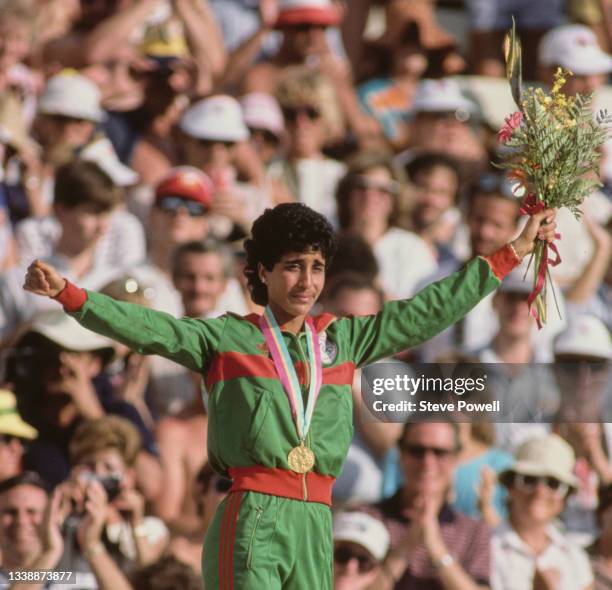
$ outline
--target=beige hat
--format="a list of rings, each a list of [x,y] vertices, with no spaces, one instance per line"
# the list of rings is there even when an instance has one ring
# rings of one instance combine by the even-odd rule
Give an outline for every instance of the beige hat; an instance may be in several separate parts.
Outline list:
[[[15,396],[11,391],[0,389],[0,434],[13,436],[25,439],[35,439],[38,435],[37,430],[25,422],[18,413],[17,405]]]
[[[575,462],[575,455],[571,446],[562,438],[554,433],[543,437],[531,438],[520,446],[516,453],[514,465],[501,473],[499,479],[505,484],[513,473],[536,476],[547,476],[556,478],[574,488],[578,487],[578,480],[573,474]]]
[[[334,541],[345,541],[355,543],[362,546],[378,560],[381,561],[385,558],[390,544],[390,538],[389,533],[386,527],[381,521],[366,513],[362,512],[346,512],[338,514],[334,519],[333,524],[333,537]]]

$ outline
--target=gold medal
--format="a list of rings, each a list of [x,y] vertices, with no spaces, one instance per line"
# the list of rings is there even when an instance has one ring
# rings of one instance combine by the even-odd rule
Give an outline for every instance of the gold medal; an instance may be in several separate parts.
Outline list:
[[[288,463],[291,470],[297,473],[303,474],[311,470],[315,463],[315,456],[312,450],[305,446],[302,441],[299,446],[294,447],[288,454]]]

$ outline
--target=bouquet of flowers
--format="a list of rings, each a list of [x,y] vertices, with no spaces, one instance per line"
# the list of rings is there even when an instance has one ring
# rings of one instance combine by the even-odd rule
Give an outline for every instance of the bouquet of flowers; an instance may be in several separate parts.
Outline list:
[[[601,149],[609,134],[608,126],[612,119],[605,110],[594,115],[592,108],[593,95],[569,97],[561,91],[571,71],[558,68],[550,93],[540,88],[523,88],[520,44],[514,24],[506,39],[506,73],[514,100],[519,109],[506,118],[504,126],[499,130],[498,140],[508,148],[500,167],[510,170],[508,177],[516,182],[525,195],[520,213],[532,215],[546,208],[568,207],[576,217],[580,217],[580,206],[585,198],[601,184],[598,179]],[[539,240],[529,264],[534,263],[533,289],[528,299],[531,314],[541,328],[546,321],[546,289],[552,285],[548,268],[561,262],[556,245]],[[549,250],[556,256],[550,257]]]

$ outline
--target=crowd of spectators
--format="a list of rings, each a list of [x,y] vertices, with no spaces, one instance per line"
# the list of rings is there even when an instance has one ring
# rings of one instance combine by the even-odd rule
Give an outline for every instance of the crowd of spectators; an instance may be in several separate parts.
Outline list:
[[[564,90],[569,94],[594,92],[597,109],[611,99],[612,23],[604,1],[595,0],[21,0],[0,0],[0,588],[64,588],[60,579],[39,583],[11,577],[17,570],[71,571],[77,578],[66,589],[200,589],[202,540],[214,511],[232,484],[208,465],[206,396],[201,377],[160,357],[147,357],[82,328],[53,302],[23,291],[24,268],[35,258],[50,262],[77,285],[178,316],[207,319],[226,313],[262,312],[247,294],[243,243],[256,216],[278,203],[299,201],[324,214],[337,230],[339,244],[318,309],[340,315],[375,315],[387,300],[409,298],[426,285],[455,271],[473,256],[491,254],[516,236],[523,223],[520,192],[494,165],[503,155],[496,131],[513,108],[503,62],[503,36],[514,15],[523,44],[525,77],[546,87],[559,65],[572,71]],[[551,269],[548,323],[539,331],[526,306],[531,284],[524,279],[528,261],[454,327],[388,363],[486,363],[513,408],[510,421],[383,422],[368,419],[359,374],[353,386],[354,439],[334,493],[335,589],[387,589],[600,590],[612,588],[612,433],[610,365],[612,361],[612,140],[601,153],[601,187],[585,202],[580,221],[566,211],[558,212],[560,265]]]

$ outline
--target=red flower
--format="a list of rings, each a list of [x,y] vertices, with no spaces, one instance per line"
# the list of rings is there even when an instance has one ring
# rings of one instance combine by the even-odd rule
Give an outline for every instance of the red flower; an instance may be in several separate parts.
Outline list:
[[[505,123],[503,127],[499,130],[498,135],[498,143],[505,143],[511,139],[514,130],[520,126],[523,117],[521,112],[517,111],[505,119]]]

